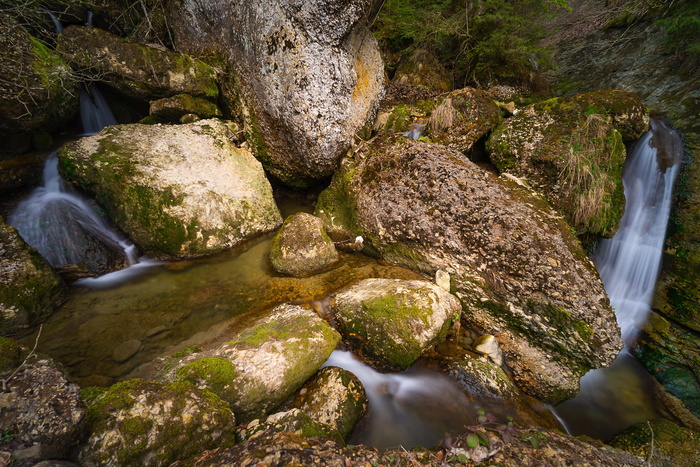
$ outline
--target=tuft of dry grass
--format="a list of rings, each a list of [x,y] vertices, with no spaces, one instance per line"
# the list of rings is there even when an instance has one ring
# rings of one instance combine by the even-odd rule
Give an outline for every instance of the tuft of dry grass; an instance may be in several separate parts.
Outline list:
[[[454,127],[460,121],[460,113],[454,106],[451,98],[446,98],[434,109],[428,121],[428,128],[431,134],[440,134]]]

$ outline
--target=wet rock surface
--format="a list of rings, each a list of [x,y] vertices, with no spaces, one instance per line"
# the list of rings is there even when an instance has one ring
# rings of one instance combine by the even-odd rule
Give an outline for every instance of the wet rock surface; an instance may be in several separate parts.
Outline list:
[[[194,97],[188,94],[179,94],[174,96],[155,100],[150,103],[149,115],[160,118],[165,121],[170,121],[174,122],[189,114],[193,114],[200,118],[205,119],[216,117],[221,117],[222,113],[216,105],[207,99]]]
[[[700,447],[700,435],[696,432],[681,427],[667,420],[653,420],[648,422],[635,425],[609,440],[608,444],[615,448],[624,450],[645,459],[653,465],[668,466],[688,467],[697,465],[697,454]]]
[[[227,404],[210,392],[201,390],[188,383],[173,383],[165,385],[141,380],[129,380],[115,385],[106,390],[94,389],[85,392],[90,420],[90,433],[88,441],[81,446],[80,457],[81,465],[137,465],[160,466],[169,465],[174,461],[192,456],[204,450],[220,446],[229,446],[235,443],[235,419]]]
[[[64,176],[92,193],[114,221],[139,247],[154,258],[170,258],[200,256],[231,248],[242,241],[277,228],[281,222],[281,217],[272,197],[272,191],[260,164],[249,152],[237,148],[228,142],[229,128],[220,120],[206,120],[186,125],[122,125],[108,128],[97,134],[65,145],[59,153],[60,169]]]
[[[273,267],[277,272],[293,276],[304,276],[328,268],[338,261],[339,256],[333,243],[326,233],[322,220],[307,213],[298,213],[287,218],[277,235],[273,238],[270,250],[270,259]]]
[[[48,263],[36,250],[25,243],[14,228],[4,223],[4,219],[0,218],[0,334],[7,335],[18,331],[51,314],[68,296],[68,291],[65,285]]]
[[[367,248],[389,261],[433,275],[436,270],[443,269],[451,274],[455,291],[463,306],[462,325],[475,328],[496,337],[504,352],[506,364],[518,386],[531,396],[552,402],[561,401],[575,394],[578,388],[578,379],[589,369],[609,364],[622,346],[618,327],[597,273],[565,223],[544,203],[528,191],[483,171],[458,153],[442,146],[403,139],[379,139],[345,161],[329,188],[320,195],[316,211],[330,230],[346,236],[361,235],[366,239]]]
[[[70,26],[65,29],[59,37],[58,49],[64,58],[75,67],[90,70],[98,77],[126,95],[145,100],[185,93],[214,100],[219,94],[214,69],[200,61],[181,53],[161,50],[124,40],[120,37],[100,29],[77,26]]]
[[[308,308],[295,305],[285,304],[274,308],[270,314],[232,338],[229,342],[215,349],[190,354],[179,360],[169,371],[167,378],[189,381],[200,387],[211,390],[229,403],[239,421],[246,422],[261,417],[283,402],[305,383],[328,358],[340,339],[340,335]]]
[[[625,205],[622,171],[626,157],[624,142],[637,139],[649,129],[649,118],[642,101],[634,94],[616,90],[605,90],[565,98],[551,99],[533,104],[521,110],[498,127],[490,137],[487,144],[491,159],[501,172],[507,172],[518,177],[525,177],[530,184],[543,194],[552,205],[564,212],[569,223],[580,233],[586,232],[609,237],[616,233]]]
[[[461,307],[458,300],[448,292],[432,283],[424,281],[405,281],[385,279],[367,279],[334,295],[332,316],[333,320],[344,337],[360,352],[388,366],[402,369],[408,367],[421,353],[442,341],[447,334],[454,320],[457,320],[461,312]]]
[[[373,117],[384,89],[384,71],[376,40],[366,26],[369,3],[361,0],[299,2],[294,0],[228,2],[224,0],[202,2],[186,0],[175,4],[171,16],[177,49],[189,53],[205,53],[224,57],[236,75],[235,96],[226,97],[244,104],[231,105],[240,111],[246,123],[246,135],[256,155],[273,175],[288,184],[301,187],[310,185],[330,176],[349,147],[354,136]],[[223,36],[221,31],[232,31]]]

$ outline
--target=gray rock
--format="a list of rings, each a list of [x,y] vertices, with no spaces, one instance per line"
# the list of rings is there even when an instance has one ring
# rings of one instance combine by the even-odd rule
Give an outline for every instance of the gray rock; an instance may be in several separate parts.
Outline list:
[[[82,445],[79,455],[81,466],[114,466],[129,465],[164,466],[216,447],[230,445],[235,442],[235,419],[227,404],[213,394],[186,383],[161,384],[135,379],[116,384],[105,391],[99,389],[88,394],[87,401],[91,416],[91,430],[88,441]]]
[[[45,318],[54,311],[55,307],[61,304],[67,297],[68,291],[65,285],[48,263],[36,250],[25,243],[14,228],[4,223],[4,219],[0,218],[0,335],[7,335],[16,332],[41,319]]]
[[[270,259],[273,267],[277,272],[294,276],[304,276],[327,268],[339,260],[339,256],[331,240],[327,235],[322,221],[318,218],[306,213],[298,213],[287,218],[282,227],[272,241],[270,249]]]
[[[214,69],[200,61],[181,53],[161,50],[127,41],[118,36],[97,28],[77,26],[69,26],[60,34],[57,48],[68,62],[80,69],[92,70],[98,79],[106,82],[124,94],[148,101],[156,97],[166,97],[184,93],[199,97],[215,99],[219,93]]]
[[[171,10],[170,23],[174,27],[176,48],[184,52],[225,56],[235,76],[235,83],[225,97],[230,102],[229,107],[240,110],[244,120],[247,137],[256,155],[270,172],[285,183],[300,187],[315,183],[331,175],[356,134],[372,119],[384,90],[384,71],[376,40],[366,26],[369,2],[362,0],[315,0],[311,1],[287,0],[262,1],[252,0],[231,3],[227,0],[193,1],[175,2]]]
[[[323,219],[329,231],[349,237],[362,234],[369,250],[389,261],[432,275],[439,269],[451,273],[452,285],[463,306],[462,325],[496,336],[517,385],[531,396],[554,403],[577,394],[579,377],[590,369],[610,364],[622,347],[619,329],[598,275],[565,222],[541,199],[514,183],[497,178],[469,161],[460,153],[435,144],[415,142],[406,138],[379,139],[343,163],[328,189],[320,194],[315,214]]]
[[[152,257],[164,258],[201,256],[230,248],[247,239],[276,228],[281,224],[281,216],[272,197],[272,190],[260,164],[249,152],[235,147],[228,140],[231,131],[220,120],[204,120],[188,125],[121,125],[107,128],[97,135],[81,139],[64,146],[59,152],[60,168],[64,176],[94,194],[117,225],[140,247]]]
[[[166,378],[190,381],[200,387],[210,389],[229,403],[239,422],[247,422],[261,417],[279,405],[304,384],[328,358],[340,339],[339,334],[309,309],[297,305],[283,304],[273,309],[270,315],[260,320],[253,326],[233,337],[231,341],[217,348],[188,355],[175,363]]]
[[[348,371],[337,367],[324,367],[298,391],[291,405],[299,409],[316,421],[332,427],[340,433],[343,438],[347,436],[362,416],[367,406],[367,399],[364,388],[358,378]]]
[[[275,413],[269,416],[262,422],[256,419],[249,423],[244,429],[239,431],[239,439],[244,440],[255,437],[266,431],[290,433],[303,437],[318,437],[331,439],[337,442],[343,443],[342,435],[330,425],[318,422],[303,411],[296,408],[294,408],[288,411]]]
[[[393,279],[366,279],[334,295],[333,314],[334,321],[345,338],[363,353],[367,354],[392,367],[406,368],[422,353],[442,341],[447,334],[454,320],[458,318],[461,312],[461,306],[456,298],[435,284],[425,281],[408,281]]]
[[[17,367],[9,369],[3,373],[3,378],[9,379],[6,383],[8,391],[0,393],[0,430],[15,433],[25,442],[61,446],[65,449],[77,443],[86,423],[86,410],[80,398],[80,387],[69,381],[65,373],[51,359],[41,359],[33,355],[10,379],[9,376]]]

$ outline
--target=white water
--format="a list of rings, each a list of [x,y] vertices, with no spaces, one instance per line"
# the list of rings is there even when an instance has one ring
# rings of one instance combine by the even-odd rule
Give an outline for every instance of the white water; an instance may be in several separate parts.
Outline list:
[[[601,241],[594,261],[615,312],[626,347],[610,367],[591,371],[582,378],[580,392],[577,397],[558,406],[556,411],[574,435],[584,434],[601,439],[605,439],[634,424],[658,417],[650,390],[653,380],[641,364],[628,351],[649,316],[654,290],[660,269],[667,224],[671,207],[674,185],[680,164],[682,144],[678,135],[661,122],[652,120],[652,130],[644,135],[631,149],[626,164],[623,179],[625,188],[626,208],[619,230],[613,238]],[[652,136],[664,132],[674,144],[669,148],[671,159],[666,170],[660,169],[656,149],[651,146]]]

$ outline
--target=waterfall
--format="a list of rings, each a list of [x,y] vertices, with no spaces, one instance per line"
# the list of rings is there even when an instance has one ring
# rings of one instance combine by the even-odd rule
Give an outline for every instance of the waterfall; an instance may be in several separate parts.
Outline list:
[[[105,127],[118,124],[118,122],[111,111],[105,99],[97,87],[93,85],[86,88],[82,88],[80,94],[80,113],[84,131],[86,135],[96,134]]]
[[[610,367],[588,372],[581,380],[581,389],[577,397],[558,406],[556,411],[573,435],[585,434],[600,439],[606,439],[630,426],[659,416],[650,389],[655,383],[646,370],[627,350],[648,318],[654,291],[660,268],[667,223],[670,212],[675,180],[682,160],[683,146],[678,134],[660,121],[651,120],[652,130],[639,139],[630,149],[623,177],[626,201],[626,209],[618,231],[612,239],[601,240],[594,261],[615,312],[626,347]]]
[[[678,135],[661,122],[652,120],[652,130],[635,143],[626,164],[623,180],[627,205],[618,231],[613,238],[601,241],[594,261],[615,312],[626,346],[630,345],[636,337],[638,330],[646,321],[660,267],[665,234],[672,201],[674,183],[679,169],[679,150],[682,146]],[[670,136],[671,148],[655,148],[653,141],[660,140],[665,141],[664,134]],[[670,162],[661,158],[660,152],[671,158]]]

